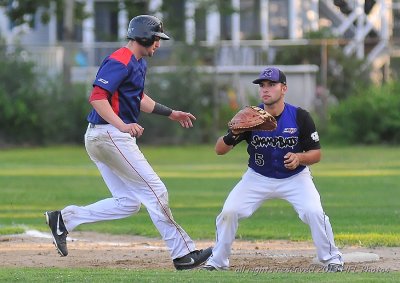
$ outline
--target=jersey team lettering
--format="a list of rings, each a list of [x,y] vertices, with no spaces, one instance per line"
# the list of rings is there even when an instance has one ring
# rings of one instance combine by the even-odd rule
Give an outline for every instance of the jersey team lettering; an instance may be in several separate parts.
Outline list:
[[[269,147],[267,146],[283,148],[292,147],[296,146],[298,143],[298,137],[285,137],[281,136],[273,137],[264,137],[256,135],[254,135],[252,140],[250,144],[255,148],[262,147]]]

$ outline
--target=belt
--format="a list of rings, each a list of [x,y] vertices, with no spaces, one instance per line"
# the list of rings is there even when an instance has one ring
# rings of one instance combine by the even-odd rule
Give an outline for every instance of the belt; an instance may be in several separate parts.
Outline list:
[[[104,124],[98,124],[90,123],[90,121],[88,127],[91,128],[96,128],[100,126],[102,126],[111,125],[106,123]]]

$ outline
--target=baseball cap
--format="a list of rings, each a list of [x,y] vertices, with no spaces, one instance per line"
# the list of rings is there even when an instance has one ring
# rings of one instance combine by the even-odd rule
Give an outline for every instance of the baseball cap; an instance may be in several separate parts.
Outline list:
[[[262,71],[259,75],[258,79],[257,79],[253,81],[254,84],[258,84],[263,81],[266,80],[279,83],[282,83],[286,85],[286,77],[284,73],[282,71],[275,67],[268,67]]]

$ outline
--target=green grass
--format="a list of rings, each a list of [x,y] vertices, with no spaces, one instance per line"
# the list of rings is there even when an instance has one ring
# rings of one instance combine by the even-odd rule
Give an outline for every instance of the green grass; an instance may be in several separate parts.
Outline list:
[[[349,147],[331,148],[324,148],[322,161],[312,167],[315,182],[320,192],[324,208],[331,220],[338,245],[359,244],[366,246],[400,246],[400,227],[399,223],[400,209],[398,203],[400,176],[400,149],[393,147]],[[47,231],[42,214],[46,209],[60,209],[70,204],[84,205],[109,196],[108,191],[96,168],[89,159],[83,147],[54,147],[50,148],[18,149],[3,150],[0,153],[0,234],[20,233],[29,228]],[[241,145],[226,156],[216,156],[211,145],[192,147],[142,147],[143,152],[168,187],[171,207],[175,218],[194,239],[214,239],[214,219],[220,211],[226,197],[246,169],[247,154]],[[282,200],[271,200],[263,205],[251,218],[241,221],[237,237],[245,239],[272,239],[311,240],[308,227],[301,222],[290,205]],[[118,234],[133,234],[159,237],[158,233],[152,224],[146,210],[143,207],[137,215],[124,219],[80,226],[77,230],[88,230]]]
[[[393,147],[328,147],[323,149],[323,160],[312,167],[315,182],[320,192],[325,211],[330,217],[334,229],[336,241],[340,245],[385,246],[400,246],[399,203],[398,199],[400,187],[400,149]],[[26,229],[47,230],[42,213],[46,210],[62,208],[70,204],[84,205],[109,196],[109,192],[97,170],[87,156],[83,147],[52,147],[45,148],[0,150],[0,234],[22,233]],[[240,146],[226,156],[215,156],[212,146],[184,147],[142,147],[143,152],[168,187],[171,207],[175,218],[194,239],[214,239],[214,223],[227,195],[246,169],[247,156],[244,147]],[[158,270],[130,270],[89,268],[85,269],[33,268],[0,268],[0,282],[199,282],[347,282],[399,282],[399,272],[351,272],[339,274],[275,272],[271,273],[255,271],[210,273],[198,271],[190,272],[181,272]],[[301,222],[290,205],[282,200],[273,200],[264,204],[252,217],[241,222],[238,233],[240,239],[270,239],[311,240],[308,227]],[[83,225],[77,229],[120,234],[133,234],[159,237],[144,207],[138,214],[127,219]]]
[[[0,280],[4,282],[94,282],[98,283],[103,282],[155,282],[159,283],[182,282],[284,282],[349,282],[360,282],[364,283],[371,282],[399,282],[399,272],[375,272],[330,274],[317,272],[311,273],[267,272],[260,270],[249,270],[242,272],[236,271],[216,272],[194,271],[184,271],[138,270],[104,269],[93,268],[83,269],[71,269],[49,268],[45,269],[33,268],[12,268],[0,269]]]

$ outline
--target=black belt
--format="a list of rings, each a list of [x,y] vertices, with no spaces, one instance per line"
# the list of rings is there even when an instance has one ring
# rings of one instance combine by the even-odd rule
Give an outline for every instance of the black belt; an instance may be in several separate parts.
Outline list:
[[[110,125],[106,123],[102,124],[98,124],[90,123],[89,121],[89,128],[96,128],[97,126],[106,125]]]

